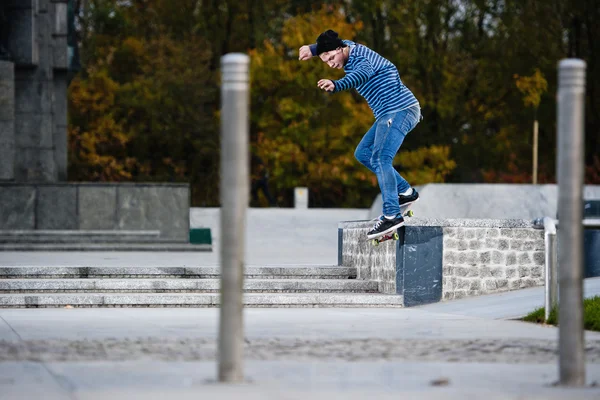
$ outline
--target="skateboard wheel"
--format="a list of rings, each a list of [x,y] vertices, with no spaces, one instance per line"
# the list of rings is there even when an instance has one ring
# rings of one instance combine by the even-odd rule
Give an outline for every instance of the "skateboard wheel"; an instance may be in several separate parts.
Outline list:
[[[392,237],[393,237],[394,240],[399,240],[399,236],[397,232],[395,233],[394,233]]]
[[[375,239],[372,240],[372,245],[374,246],[378,246],[379,244],[379,240]]]
[[[409,210],[407,213],[408,217],[412,217],[414,214],[413,210]]]

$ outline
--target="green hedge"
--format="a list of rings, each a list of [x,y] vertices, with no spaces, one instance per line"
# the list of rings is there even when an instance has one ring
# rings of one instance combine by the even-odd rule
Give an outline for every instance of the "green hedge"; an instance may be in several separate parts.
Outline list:
[[[596,296],[591,298],[585,299],[583,303],[584,307],[584,330],[600,331],[600,296]],[[556,306],[551,310],[548,321],[544,321],[545,308],[543,307],[534,311],[522,319],[525,321],[539,323],[547,323],[553,325],[558,325],[558,310]]]

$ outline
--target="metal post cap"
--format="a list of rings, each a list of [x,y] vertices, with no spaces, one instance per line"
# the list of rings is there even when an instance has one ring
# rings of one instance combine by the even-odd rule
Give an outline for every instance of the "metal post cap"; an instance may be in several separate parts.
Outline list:
[[[560,69],[567,68],[577,68],[577,69],[586,67],[586,63],[584,60],[575,58],[567,58],[569,59],[564,59],[559,62],[559,67]]]
[[[586,72],[586,62],[580,59],[570,58],[572,59],[564,59],[559,62],[559,87],[579,87],[583,88],[585,84]]]
[[[241,53],[229,53],[221,57],[222,77],[223,81],[248,82],[248,69],[250,58],[248,55]]]

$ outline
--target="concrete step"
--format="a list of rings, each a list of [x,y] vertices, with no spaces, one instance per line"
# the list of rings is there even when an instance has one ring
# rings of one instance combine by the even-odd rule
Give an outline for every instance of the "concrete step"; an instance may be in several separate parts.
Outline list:
[[[0,270],[0,279],[15,278],[118,278],[173,278],[186,279],[215,278],[220,276],[220,267],[112,267],[108,266],[96,267],[72,266],[65,267],[57,266],[50,267],[28,266],[2,266]],[[337,266],[302,265],[296,266],[290,265],[288,266],[245,266],[244,273],[247,278],[277,279],[351,279],[356,277],[356,268]]]
[[[68,294],[59,293],[34,295],[24,294],[0,294],[0,308],[13,308],[17,307],[26,308],[49,307],[218,307],[220,302],[220,294],[205,293],[201,294],[162,294],[112,294],[108,293],[86,294]],[[354,293],[291,293],[277,294],[245,293],[243,299],[245,307],[402,307],[403,299],[401,295],[370,294]]]
[[[220,279],[5,279],[0,281],[0,294],[7,293],[45,293],[72,292],[84,293],[103,292],[134,293],[170,293],[175,292],[198,293],[218,293],[220,289]],[[351,279],[246,279],[244,283],[244,292],[278,293],[317,292],[378,293],[378,286],[376,282]]]
[[[158,242],[168,243],[175,242],[183,243],[181,240],[177,240],[161,238],[159,230],[0,230],[0,243],[5,244],[59,244],[90,243],[135,243]]]
[[[137,251],[160,252],[201,252],[212,251],[212,245],[208,244],[175,243],[159,241],[155,243],[58,243],[0,243],[0,251],[16,251],[31,252],[35,251],[52,252],[77,251]]]

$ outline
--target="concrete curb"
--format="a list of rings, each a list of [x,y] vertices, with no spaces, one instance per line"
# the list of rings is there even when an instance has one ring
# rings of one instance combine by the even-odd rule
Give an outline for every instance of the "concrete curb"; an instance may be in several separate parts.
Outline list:
[[[220,276],[220,267],[108,267],[92,267],[78,266],[68,267],[54,266],[50,267],[28,266],[0,267],[0,278],[59,278],[134,277],[138,278],[147,277],[203,278],[212,278]],[[246,266],[244,270],[246,277],[257,277],[266,279],[291,277],[296,278],[309,278],[348,279],[356,277],[356,269],[349,267],[327,266],[288,266],[284,267],[268,266]]]
[[[212,252],[212,245],[204,244],[174,243],[162,243],[157,243],[20,243],[4,243],[0,244],[0,251],[21,251],[25,252],[42,251],[60,252],[67,251],[128,251],[175,252]]]
[[[100,293],[96,294],[65,294],[36,295],[14,294],[0,295],[0,308],[6,308],[23,307],[27,308],[48,307],[157,307],[174,307],[178,306],[205,307],[214,307],[220,305],[220,294],[136,294],[128,295]],[[243,300],[245,307],[402,307],[403,301],[402,296],[378,294],[344,294],[316,293],[298,294],[294,293],[276,294],[262,294],[246,293]]]
[[[196,293],[209,293],[220,292],[220,279],[79,279],[74,279],[6,279],[0,281],[0,293],[23,293],[34,292],[41,293],[74,292],[86,293],[99,292],[140,293],[144,292],[159,293],[167,291],[182,291]],[[272,293],[283,292],[345,292],[349,293],[362,292],[377,293],[377,282],[352,279],[250,279],[244,282],[244,292],[268,292]]]

